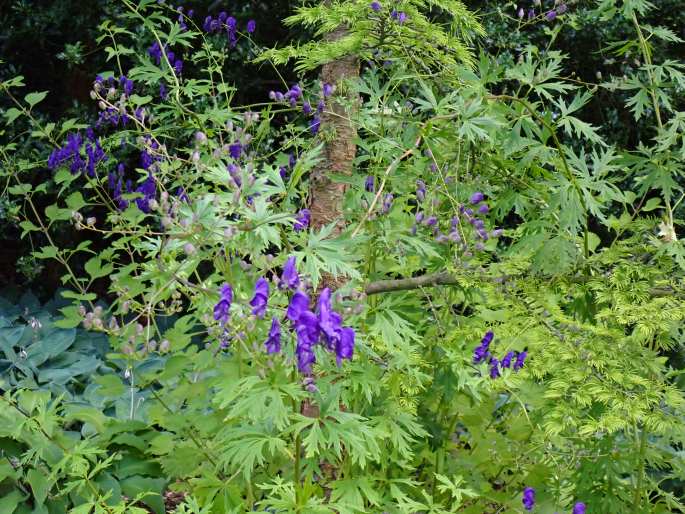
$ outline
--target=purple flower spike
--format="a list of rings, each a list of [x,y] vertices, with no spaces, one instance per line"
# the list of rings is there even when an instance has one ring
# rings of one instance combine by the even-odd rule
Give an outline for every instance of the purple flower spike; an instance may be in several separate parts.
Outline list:
[[[494,337],[494,333],[492,331],[488,331],[484,336],[481,341],[480,345],[474,350],[473,361],[474,364],[478,364],[483,361],[488,357],[489,353],[488,348]]]
[[[224,326],[228,321],[230,316],[230,309],[233,299],[233,292],[232,287],[228,284],[224,284],[220,290],[220,299],[214,308],[214,319],[218,321]]]
[[[293,227],[296,232],[299,232],[306,229],[310,223],[310,213],[309,209],[303,209],[299,211],[297,216]]]
[[[300,282],[298,274],[296,268],[296,259],[293,255],[287,259],[287,260],[284,266],[283,271],[281,278],[280,287],[285,288],[294,289],[298,287]]]
[[[249,304],[253,307],[252,314],[260,318],[262,318],[265,314],[268,301],[269,289],[269,282],[264,278],[260,276],[255,286],[255,294]]]
[[[535,504],[535,489],[531,487],[528,487],[524,489],[522,498],[522,502],[524,507],[527,511],[532,511]]]
[[[484,194],[481,192],[476,192],[469,198],[470,203],[475,205],[478,204],[484,200]]]
[[[370,4],[371,9],[375,12],[379,12],[382,8],[382,7],[380,3],[381,2],[375,1]]]
[[[272,323],[267,339],[264,343],[267,351],[267,353],[271,354],[275,353],[279,353],[281,349],[281,330],[280,323],[278,319],[274,317]]]
[[[586,514],[586,506],[583,502],[579,502],[574,505],[573,509],[572,514]]]
[[[309,305],[310,301],[306,293],[300,291],[296,291],[291,300],[286,312],[286,317],[292,321],[296,323],[305,311],[306,313],[309,309]]]

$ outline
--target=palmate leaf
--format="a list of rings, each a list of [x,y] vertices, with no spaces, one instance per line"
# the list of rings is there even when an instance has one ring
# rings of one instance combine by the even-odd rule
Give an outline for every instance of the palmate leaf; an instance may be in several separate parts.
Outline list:
[[[367,512],[367,505],[371,505],[375,507],[379,507],[382,498],[376,489],[376,480],[371,477],[365,476],[353,477],[337,480],[331,484],[331,499],[348,510],[342,509],[341,512]]]
[[[280,457],[292,458],[292,455],[288,449],[288,442],[262,429],[249,427],[225,428],[219,436],[221,448],[221,461],[227,469],[240,469],[246,480],[249,480],[255,467],[262,466],[268,461],[274,461]]]
[[[324,273],[328,273],[336,277],[347,277],[351,279],[360,279],[360,274],[357,268],[357,263],[361,257],[356,253],[352,253],[353,247],[349,240],[344,237],[329,239],[335,228],[335,222],[321,228],[319,232],[312,231],[309,235],[306,248],[299,252],[295,252],[298,262],[298,267],[311,278],[314,288],[318,285]]]

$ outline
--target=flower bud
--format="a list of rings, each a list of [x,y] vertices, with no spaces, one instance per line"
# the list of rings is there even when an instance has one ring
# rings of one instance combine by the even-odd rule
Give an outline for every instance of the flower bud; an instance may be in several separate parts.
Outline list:
[[[166,339],[165,339],[161,341],[159,346],[159,350],[161,353],[165,353],[169,351],[170,349],[170,342]]]
[[[183,248],[184,252],[188,255],[192,255],[196,253],[197,251],[195,247],[192,243],[188,242],[190,243],[186,243]]]

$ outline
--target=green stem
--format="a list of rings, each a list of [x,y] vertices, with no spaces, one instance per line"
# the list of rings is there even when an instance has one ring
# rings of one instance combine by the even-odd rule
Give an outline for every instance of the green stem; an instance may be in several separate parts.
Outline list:
[[[635,488],[633,503],[638,510],[642,504],[642,500],[643,496],[642,491],[644,481],[645,469],[645,457],[647,438],[647,431],[643,428],[640,436],[638,458],[638,473]]]

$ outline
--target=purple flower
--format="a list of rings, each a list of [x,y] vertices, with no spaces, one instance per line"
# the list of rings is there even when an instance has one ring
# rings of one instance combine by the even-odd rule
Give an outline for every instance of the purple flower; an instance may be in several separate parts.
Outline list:
[[[365,187],[366,191],[373,193],[375,190],[375,177],[371,175],[370,175],[366,177],[365,183]]]
[[[416,183],[417,188],[416,191],[416,196],[418,201],[421,202],[425,199],[426,193],[426,186],[425,182],[419,179]]]
[[[424,222],[425,225],[428,226],[435,226],[437,223],[437,219],[435,216],[431,216],[427,218],[426,218]]]
[[[531,487],[525,487],[522,497],[522,501],[523,505],[526,510],[531,511],[535,503],[535,489]]]
[[[579,502],[574,505],[573,509],[572,514],[585,514],[586,512],[586,506],[583,502]]]
[[[351,360],[354,352],[355,340],[355,330],[349,327],[341,327],[340,336],[337,341],[335,348],[337,364],[340,365],[342,360],[345,359]]]
[[[295,220],[294,227],[293,227],[296,232],[299,232],[306,229],[309,225],[310,221],[310,210],[305,208],[305,209],[300,210]]]
[[[149,203],[156,197],[156,183],[152,173],[148,173],[148,176],[144,182],[136,188],[135,192],[140,193],[144,196],[135,200],[138,207],[143,213],[150,213],[150,208]]]
[[[332,85],[328,83],[324,83],[323,86],[323,94],[324,98],[327,98],[331,96],[333,92],[333,87]]]
[[[303,313],[309,310],[309,306],[310,300],[306,293],[297,290],[291,299],[291,300],[286,312],[286,317],[292,321],[297,323],[297,321]]]
[[[268,302],[269,288],[268,282],[265,278],[261,277],[257,280],[255,287],[255,293],[250,303],[252,307],[252,314],[260,318],[264,316]]]
[[[231,285],[224,283],[220,290],[220,299],[214,308],[214,319],[220,322],[222,326],[228,322],[230,315],[230,309],[233,299],[233,291]]]
[[[271,327],[267,339],[264,343],[267,351],[267,353],[271,354],[275,353],[279,353],[281,349],[281,329],[280,322],[275,316],[272,321]]]
[[[228,172],[236,187],[240,188],[242,184],[242,180],[240,174],[240,169],[236,164],[230,163],[227,167]]]
[[[387,214],[390,210],[391,209],[394,197],[391,193],[389,193],[384,196],[382,207],[382,210],[383,214]]]
[[[480,207],[479,206],[478,213],[483,214],[487,214],[489,211],[489,207],[487,204],[483,203]]]
[[[552,21],[556,18],[557,14],[558,13],[554,10],[549,10],[551,11],[547,12],[546,17],[547,21]]]
[[[520,7],[518,10],[517,15],[519,19],[522,19],[524,16],[525,11],[524,11],[523,7]]]
[[[557,14],[561,15],[565,13],[567,10],[567,5],[563,3],[562,3],[558,5],[556,9],[557,10]],[[583,507],[584,509],[584,504]]]
[[[302,109],[304,114],[306,115],[310,115],[312,112],[312,108],[310,103],[306,101],[303,103]]]
[[[536,14],[534,8],[533,10],[532,8],[528,10],[527,17],[530,20],[534,18],[535,18]]]
[[[180,60],[176,60],[174,63],[173,67],[176,74],[179,75],[182,73],[183,63],[184,62]]]
[[[312,135],[316,135],[319,131],[320,125],[320,117],[316,116],[310,120],[309,124],[309,128],[312,134]]]
[[[408,18],[406,14],[406,13],[399,11],[401,12],[394,10],[390,13],[392,18],[397,20],[399,24],[403,24],[407,19]]]
[[[242,151],[243,148],[241,143],[240,142],[236,142],[230,145],[229,146],[229,153],[231,157],[237,160],[241,157]]]
[[[499,367],[499,362],[497,358],[493,357],[490,361],[490,376],[492,379],[496,379],[500,376]]]
[[[371,9],[375,12],[379,12],[382,8],[381,4],[377,1],[373,1],[370,5]]]
[[[147,50],[148,55],[152,58],[156,65],[159,65],[161,62],[162,53],[162,49],[156,40]]]
[[[488,331],[484,336],[481,341],[480,345],[474,350],[473,359],[473,364],[478,364],[486,359],[489,354],[489,346],[492,341],[494,337],[494,333],[492,331]]]
[[[510,368],[512,359],[514,358],[516,354],[514,351],[509,351],[506,355],[502,360],[501,362],[501,366],[504,370],[506,367],[506,369]]]
[[[188,196],[184,189],[184,188],[179,186],[176,191],[176,196],[178,197],[180,201],[187,203],[190,201]]]
[[[420,211],[416,213],[415,218],[416,223],[421,223],[421,222],[424,218],[424,213],[421,211]]]
[[[299,276],[296,269],[296,259],[293,255],[287,259],[287,260],[284,266],[283,271],[281,278],[280,285],[281,288],[285,287],[290,289],[294,289],[298,287],[300,282],[299,280]]]
[[[168,92],[166,87],[164,83],[162,82],[159,87],[159,95],[162,100],[166,100],[168,95]]]
[[[340,336],[341,325],[342,319],[340,315],[332,310],[331,303],[331,289],[325,288],[320,294],[317,305],[319,327],[324,334],[328,344],[329,349],[334,349],[337,342]]]
[[[527,356],[527,352],[523,351],[517,355],[516,360],[514,364],[514,368],[512,368],[516,371],[520,370],[524,365]]]
[[[320,100],[317,105],[317,111],[319,114],[323,113],[323,112],[325,108],[325,104],[324,100]]]
[[[483,201],[484,200],[484,196],[482,192],[476,192],[469,198],[470,203],[475,205]]]
[[[256,29],[256,21],[254,20],[249,20],[247,24],[247,32],[250,34],[254,33]]]

